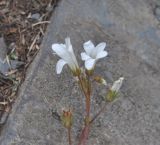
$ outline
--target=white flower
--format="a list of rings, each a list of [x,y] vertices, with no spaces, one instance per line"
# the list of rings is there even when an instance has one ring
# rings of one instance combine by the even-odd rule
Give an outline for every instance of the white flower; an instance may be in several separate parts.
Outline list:
[[[104,42],[99,43],[95,48],[94,44],[91,42],[93,41],[88,40],[90,41],[85,42],[83,45],[83,46],[85,50],[85,52],[82,52],[81,55],[82,60],[85,61],[85,68],[88,70],[92,70],[94,67],[97,60],[104,57],[108,55],[107,51],[104,51],[105,47],[106,47],[106,43]]]
[[[111,86],[111,91],[116,92],[114,93],[118,93],[118,92],[122,85],[124,79],[125,78],[121,77],[119,79],[114,82],[112,88]]]
[[[77,61],[73,50],[72,45],[70,41],[70,38],[69,37],[65,39],[65,44],[52,44],[52,50],[60,57],[62,58],[57,62],[56,69],[57,74],[60,74],[62,70],[64,65],[67,64],[68,64],[73,73],[76,73],[77,70],[79,70],[78,62]]]

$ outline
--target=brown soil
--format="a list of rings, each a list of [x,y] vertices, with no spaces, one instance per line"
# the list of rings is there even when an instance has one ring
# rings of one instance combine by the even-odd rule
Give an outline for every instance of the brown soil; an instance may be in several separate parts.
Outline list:
[[[11,60],[15,60],[24,64],[17,67],[9,70],[5,75],[0,72],[0,123],[2,126],[5,122],[11,109],[11,104],[15,101],[18,88],[25,78],[25,74],[26,70],[29,65],[33,60],[40,48],[40,45],[42,40],[52,12],[57,4],[57,0],[4,0],[0,0],[0,37],[3,37],[7,46],[8,55],[6,57],[7,62],[10,63]]]

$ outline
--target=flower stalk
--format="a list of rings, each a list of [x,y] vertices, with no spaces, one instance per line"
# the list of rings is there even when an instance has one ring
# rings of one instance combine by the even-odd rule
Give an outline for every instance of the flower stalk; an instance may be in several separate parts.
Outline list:
[[[68,139],[69,145],[72,145],[71,132],[71,127],[69,127],[68,130]]]
[[[90,107],[91,103],[91,84],[90,77],[89,73],[86,73],[88,71],[85,71],[85,77],[86,76],[83,80],[83,83],[81,83],[82,86],[80,87],[85,89],[83,89],[83,93],[85,94],[86,103],[85,101],[86,107],[86,113],[85,120],[85,124],[84,128],[83,128],[80,136],[80,140],[79,145],[85,145],[86,143],[87,138],[88,140],[90,125],[90,109],[91,105]],[[78,81],[82,82],[81,77],[79,77],[80,80]]]

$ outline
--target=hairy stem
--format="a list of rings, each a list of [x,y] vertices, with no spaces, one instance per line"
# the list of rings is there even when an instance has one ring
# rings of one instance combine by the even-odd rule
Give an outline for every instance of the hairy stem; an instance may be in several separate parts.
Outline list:
[[[91,86],[90,77],[87,73],[87,78],[86,76],[87,82],[86,80],[87,85],[86,83],[87,89],[86,87],[87,91],[85,91],[81,78],[79,76],[79,82],[80,80],[81,87],[85,95],[86,101],[86,113],[85,122],[85,126],[82,130],[80,137],[80,141],[78,145],[86,145],[86,140],[88,139],[90,126],[90,107],[91,99],[90,101],[91,97]]]
[[[71,134],[71,128],[69,126],[68,131],[68,139],[69,145],[72,145]]]
[[[90,117],[90,96],[87,96],[86,99],[86,119],[89,119]]]
[[[83,85],[82,80],[80,76],[78,76],[78,77],[80,84],[80,89],[81,87],[83,94],[84,92],[85,98],[87,95],[85,89]]]
[[[87,116],[89,119],[90,115],[90,107],[91,99],[90,101],[91,95],[91,86],[90,77],[87,73],[87,84],[88,82],[87,87],[88,85],[87,91],[86,104],[86,110]]]
[[[86,145],[86,140],[88,139],[90,126],[89,124],[85,126],[82,131],[80,138],[79,144],[77,145]]]

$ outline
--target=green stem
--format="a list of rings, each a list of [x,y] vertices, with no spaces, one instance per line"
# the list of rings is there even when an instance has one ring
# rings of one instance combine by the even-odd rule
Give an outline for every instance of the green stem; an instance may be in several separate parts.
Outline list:
[[[80,86],[82,90],[83,94],[84,92],[85,98],[87,96],[86,93],[86,92],[83,85],[82,80],[80,76],[78,76],[79,82],[80,82]]]
[[[88,139],[90,127],[90,107],[91,99],[90,101],[91,97],[91,86],[90,77],[87,73],[87,79],[86,77],[87,81],[87,90],[88,91],[84,92],[86,99],[86,115],[85,122],[85,126],[82,130],[80,137],[80,141],[78,145],[86,145],[86,140]],[[81,84],[83,85],[82,82]]]
[[[90,116],[90,96],[87,96],[86,99],[86,118],[88,118],[89,120]]]
[[[80,82],[80,86],[82,90],[83,94],[84,93],[86,100],[86,117],[88,118],[90,114],[90,93],[91,95],[90,90],[90,84],[88,83],[90,83],[88,78],[87,82],[88,84],[87,93],[85,90],[82,80],[80,76],[78,76],[79,82]]]
[[[87,113],[87,117],[90,118],[90,105],[91,99],[90,101],[91,97],[91,86],[90,77],[88,73],[87,75],[87,84],[88,82],[87,87],[88,85],[87,91],[86,104],[87,111],[86,109]]]

